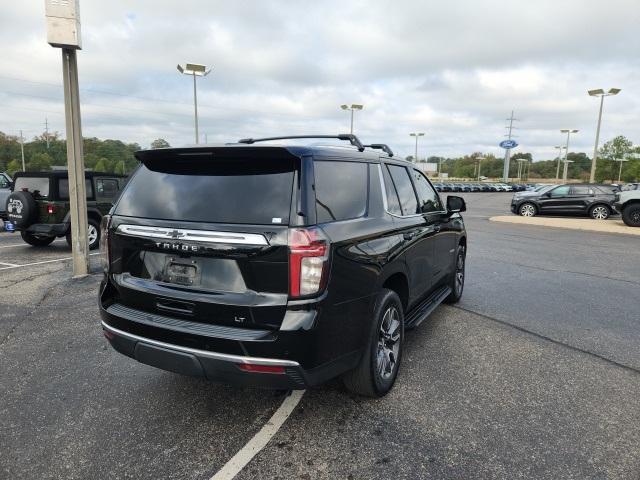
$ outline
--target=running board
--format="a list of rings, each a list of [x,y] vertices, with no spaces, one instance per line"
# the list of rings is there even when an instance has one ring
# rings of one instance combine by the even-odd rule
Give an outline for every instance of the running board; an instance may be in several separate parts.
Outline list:
[[[405,319],[405,330],[409,330],[415,328],[429,316],[441,302],[445,300],[452,291],[449,286],[443,286],[436,290],[428,297],[411,310]]]

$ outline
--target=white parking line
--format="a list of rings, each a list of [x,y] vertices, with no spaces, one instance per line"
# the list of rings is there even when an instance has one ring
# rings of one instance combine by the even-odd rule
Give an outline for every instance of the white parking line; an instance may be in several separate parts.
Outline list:
[[[26,243],[15,243],[17,244],[1,245],[0,248],[9,248],[21,246],[29,247],[30,246]],[[58,243],[56,242],[66,241],[63,239],[57,239],[59,240],[55,240],[51,243]]]
[[[250,462],[252,458],[264,448],[297,406],[305,392],[304,390],[294,390],[283,402],[270,419],[252,439],[235,455],[210,479],[213,480],[231,480]]]
[[[20,265],[18,265],[9,263],[1,262],[0,261],[0,265],[3,265],[11,267],[16,267]]]
[[[67,257],[63,258],[49,260],[18,265],[12,264],[5,264],[0,262],[0,265],[12,265],[10,266],[0,268],[0,271],[5,270],[16,268],[25,267],[36,265],[51,263],[63,261],[72,259],[72,257]],[[99,251],[95,253],[90,253],[89,256],[95,255],[99,255]]]

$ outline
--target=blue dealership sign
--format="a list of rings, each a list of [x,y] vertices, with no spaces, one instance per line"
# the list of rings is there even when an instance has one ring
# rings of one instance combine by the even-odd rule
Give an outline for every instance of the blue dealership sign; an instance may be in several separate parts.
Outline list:
[[[518,143],[514,140],[505,140],[501,142],[500,142],[499,146],[502,148],[506,149],[510,149],[514,148],[518,146]]]

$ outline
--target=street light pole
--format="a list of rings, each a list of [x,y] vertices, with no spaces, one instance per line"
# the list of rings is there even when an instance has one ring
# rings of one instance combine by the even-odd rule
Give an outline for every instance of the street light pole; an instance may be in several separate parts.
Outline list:
[[[419,137],[423,136],[426,134],[423,132],[418,132],[414,133],[410,133],[410,136],[415,137],[415,150],[414,163],[418,163],[418,141]]]
[[[26,171],[25,166],[24,148],[24,144],[22,130],[20,130],[20,141],[21,149],[22,167],[22,171],[25,172]]]
[[[617,88],[611,88],[606,94],[603,89],[599,89],[589,90],[588,92],[589,96],[600,97],[600,104],[594,149],[592,161],[590,176],[590,184],[595,182],[596,165],[598,152],[599,139],[601,124],[602,114],[603,110],[604,96],[609,96],[616,95],[622,90]]]
[[[553,148],[558,149],[559,149],[557,165],[556,177],[556,181],[560,180],[559,179],[560,166],[562,157],[562,151],[564,147],[561,144],[560,146],[556,146]]]
[[[565,133],[567,134],[567,138],[565,148],[565,155],[563,175],[563,181],[565,184],[567,180],[568,168],[568,153],[570,138],[570,134],[572,133],[576,133],[580,130],[576,129],[560,129],[561,133]]]
[[[187,63],[183,66],[178,63],[177,68],[180,73],[193,76],[194,111],[195,137],[195,143],[199,145],[199,127],[198,118],[197,95],[196,77],[201,76],[203,77],[208,75],[211,71],[211,69],[204,65],[191,63]]]
[[[350,106],[346,104],[343,104],[339,107],[343,110],[350,110],[350,134],[353,134],[354,120],[354,111],[357,110],[362,110],[364,105],[360,104],[351,104]]]

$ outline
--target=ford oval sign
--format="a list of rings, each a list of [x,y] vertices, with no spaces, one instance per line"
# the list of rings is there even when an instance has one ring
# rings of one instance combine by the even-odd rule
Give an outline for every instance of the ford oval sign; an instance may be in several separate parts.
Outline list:
[[[500,142],[499,146],[502,148],[506,149],[510,149],[514,148],[518,146],[517,142],[514,140],[505,140],[501,142]]]

